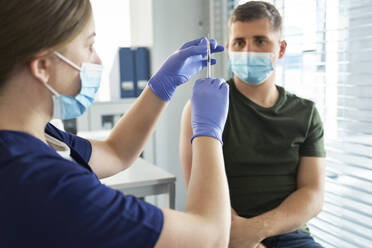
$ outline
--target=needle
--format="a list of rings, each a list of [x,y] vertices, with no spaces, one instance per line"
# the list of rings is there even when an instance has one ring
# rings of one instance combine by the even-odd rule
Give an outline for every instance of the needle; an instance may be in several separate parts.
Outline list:
[[[207,49],[208,47],[207,52],[207,77],[210,78],[211,78],[211,50],[210,43],[209,39],[210,41],[210,36],[208,32],[208,36]]]

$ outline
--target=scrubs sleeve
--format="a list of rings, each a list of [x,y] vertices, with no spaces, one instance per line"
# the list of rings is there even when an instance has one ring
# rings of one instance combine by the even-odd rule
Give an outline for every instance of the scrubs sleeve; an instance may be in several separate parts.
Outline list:
[[[45,129],[45,132],[59,140],[63,142],[70,147],[77,151],[82,158],[83,158],[86,163],[88,163],[90,159],[92,151],[92,147],[90,142],[88,140],[75,135],[67,132],[65,132],[57,128],[53,125],[49,123],[48,123]]]
[[[44,230],[38,230],[48,233],[47,237],[58,242],[58,247],[104,247],[108,248],[119,247],[154,247],[160,235],[163,225],[163,213],[159,208],[133,197],[114,190],[100,183],[93,174],[84,170],[70,169],[76,167],[71,163],[68,170],[64,170],[64,174],[56,183],[54,188],[49,191],[49,198],[45,206],[41,207],[39,222],[43,221],[46,223],[39,223]],[[71,162],[66,160],[66,164]]]

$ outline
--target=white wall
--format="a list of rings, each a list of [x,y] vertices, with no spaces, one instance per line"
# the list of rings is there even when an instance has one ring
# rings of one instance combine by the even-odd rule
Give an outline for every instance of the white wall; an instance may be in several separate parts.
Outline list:
[[[130,15],[131,37],[131,46],[140,46],[151,47],[153,43],[152,15],[152,0],[129,0],[130,10]]]
[[[108,0],[104,1],[100,0],[91,0],[91,2],[95,19],[96,31],[97,35],[95,41],[95,48],[102,61],[104,68],[102,78],[101,86],[96,99],[98,101],[105,101],[110,100],[110,89],[109,76],[117,49],[118,47],[129,46],[131,45],[131,32],[129,10],[129,2],[120,0]]]
[[[151,63],[153,72],[157,71],[168,56],[179,48],[184,42],[207,35],[208,31],[208,0],[155,0],[152,2],[153,10],[152,14],[153,18],[153,43]],[[186,102],[190,97],[192,88],[194,81],[202,75],[204,76],[206,72],[203,72],[185,85],[179,87],[165,112],[158,123],[156,133],[156,164],[160,167],[177,176],[176,193],[176,209],[180,210],[184,209],[186,195],[183,177],[180,166],[178,147],[180,128],[180,120],[183,107]]]

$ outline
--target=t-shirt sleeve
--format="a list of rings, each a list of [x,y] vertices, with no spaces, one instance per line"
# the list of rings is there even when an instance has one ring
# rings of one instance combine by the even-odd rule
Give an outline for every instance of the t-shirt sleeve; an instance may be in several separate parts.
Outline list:
[[[52,124],[48,123],[45,129],[46,132],[64,143],[78,152],[81,157],[83,158],[86,163],[88,163],[90,159],[92,151],[92,147],[90,142],[88,140],[75,135],[61,130],[52,125]]]
[[[301,146],[300,151],[300,156],[321,157],[325,157],[326,154],[324,146],[324,134],[323,125],[319,114],[315,106],[316,105],[313,105],[310,116],[307,130],[307,134],[304,142]]]
[[[154,206],[129,195],[125,195],[100,183],[93,174],[85,170],[80,170],[69,161],[66,161],[64,165],[60,165],[61,169],[67,165],[68,169],[57,175],[58,183],[50,189],[48,202],[44,206],[42,203],[39,219],[39,227],[41,232],[45,231],[48,233],[48,237],[58,243],[58,247],[104,247],[108,248],[121,247],[154,247],[160,235],[163,225],[163,214],[161,210]],[[49,173],[48,178],[57,171],[53,168],[53,172]]]

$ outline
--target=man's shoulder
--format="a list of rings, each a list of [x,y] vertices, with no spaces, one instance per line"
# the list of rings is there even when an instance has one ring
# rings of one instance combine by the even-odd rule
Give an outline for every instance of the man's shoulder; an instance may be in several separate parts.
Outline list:
[[[284,87],[280,86],[276,86],[284,91],[284,93],[289,100],[295,101],[311,106],[315,104],[312,100],[302,97],[299,96],[294,93],[287,90]]]
[[[233,78],[229,78],[229,79],[225,81],[229,84],[230,84],[234,83],[234,79]]]
[[[295,105],[299,107],[304,108],[311,110],[311,109],[315,108],[315,102],[309,99],[301,97],[297,95],[296,94],[286,90],[284,87],[278,86],[277,86],[279,90],[283,91],[283,94],[286,100],[286,104]]]

